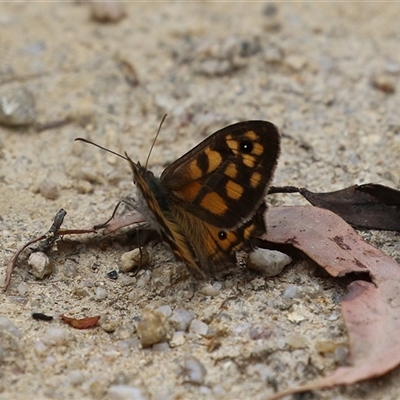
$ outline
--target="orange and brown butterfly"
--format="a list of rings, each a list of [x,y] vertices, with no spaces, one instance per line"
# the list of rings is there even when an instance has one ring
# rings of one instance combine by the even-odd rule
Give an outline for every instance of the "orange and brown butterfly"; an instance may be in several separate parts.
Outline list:
[[[138,191],[138,203],[137,210],[151,227],[157,230],[164,241],[168,243],[177,259],[184,262],[190,271],[198,278],[208,275],[217,276],[226,273],[236,266],[236,252],[240,250],[251,251],[251,238],[259,236],[266,231],[264,216],[266,209],[264,200],[276,166],[280,151],[280,136],[276,127],[270,122],[254,120],[236,123],[217,131],[165,169],[159,178],[146,168],[134,162],[125,154],[131,166]]]

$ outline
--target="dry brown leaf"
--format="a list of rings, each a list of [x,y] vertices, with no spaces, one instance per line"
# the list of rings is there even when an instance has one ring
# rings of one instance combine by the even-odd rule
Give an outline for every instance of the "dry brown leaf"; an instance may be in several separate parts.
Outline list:
[[[333,276],[341,276],[353,272],[362,272],[370,274],[372,282],[355,281],[348,286],[348,293],[341,306],[344,319],[348,330],[350,345],[349,366],[340,367],[326,377],[314,382],[278,393],[268,399],[278,399],[291,394],[341,385],[349,385],[364,380],[380,376],[400,365],[400,282],[400,266],[394,260],[361,239],[354,229],[341,218],[330,211],[309,206],[271,208],[267,214],[268,233],[261,238],[274,243],[292,245],[306,254]]]
[[[60,318],[65,322],[74,328],[79,329],[86,329],[91,328],[96,326],[100,318],[100,316],[88,317],[80,319],[72,318],[73,317],[68,317],[64,315],[60,315]]]
[[[315,206],[331,210],[339,215],[351,225],[364,228],[400,231],[400,191],[386,186],[369,183],[371,184],[355,185],[335,192],[319,193],[314,193],[304,188],[298,190],[309,202]]]

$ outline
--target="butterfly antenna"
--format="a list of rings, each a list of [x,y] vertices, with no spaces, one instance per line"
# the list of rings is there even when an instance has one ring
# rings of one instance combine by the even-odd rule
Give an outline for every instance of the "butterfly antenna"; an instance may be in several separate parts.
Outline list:
[[[91,141],[83,138],[78,137],[78,138],[75,139],[75,141],[81,141],[92,145],[101,149],[117,156],[124,159],[124,160],[128,160],[127,157],[124,156],[112,150],[106,148]]]
[[[161,121],[156,135],[151,146],[149,153],[146,160],[145,167],[147,169],[149,159],[152,152],[154,146],[158,137],[162,126],[167,116],[167,114],[165,114],[162,119]]]

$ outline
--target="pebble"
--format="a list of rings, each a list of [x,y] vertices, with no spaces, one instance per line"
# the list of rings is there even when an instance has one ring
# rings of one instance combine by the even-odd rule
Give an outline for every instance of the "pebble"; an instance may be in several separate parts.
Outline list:
[[[111,400],[147,400],[147,397],[143,395],[140,389],[132,386],[126,385],[113,385],[108,388],[107,394],[107,398]]]
[[[39,192],[45,199],[54,200],[58,198],[59,196],[59,191],[57,183],[50,179],[45,179],[40,183],[39,188]]]
[[[178,347],[182,345],[186,342],[186,339],[185,332],[181,331],[178,331],[173,333],[172,338],[169,344],[171,348]]]
[[[25,88],[17,88],[9,86],[11,87],[2,87],[0,91],[0,124],[11,126],[21,126],[33,124],[35,122],[36,118],[35,100],[33,94]]]
[[[259,324],[255,324],[251,326],[249,331],[250,339],[255,340],[262,339],[266,339],[270,337],[272,333],[272,332],[271,328],[265,325]]]
[[[176,309],[175,309],[169,319],[169,322],[172,328],[176,331],[180,331],[184,332],[187,331],[191,323],[195,316],[192,312],[185,309],[180,308]]]
[[[287,255],[278,251],[269,250],[260,248],[256,248],[254,251],[250,252],[248,261],[249,267],[261,273],[265,276],[269,277],[273,277],[279,275],[285,266],[286,266],[292,262],[292,259]]]
[[[161,352],[169,351],[170,350],[170,346],[169,346],[168,342],[160,342],[162,343],[157,343],[152,346],[152,350],[154,351]]]
[[[140,248],[136,248],[131,251],[125,253],[121,255],[120,262],[120,268],[122,272],[127,272],[141,268],[147,265],[149,260],[149,254],[145,247]]]
[[[374,76],[373,76],[371,80],[372,86],[377,89],[385,93],[389,94],[394,93],[396,88],[395,86],[396,80],[393,76],[389,76],[388,74],[378,74]]]
[[[297,323],[298,323],[305,320],[306,319],[304,315],[301,314],[296,311],[292,311],[294,312],[290,312],[287,316],[287,319],[292,322]]]
[[[0,316],[0,330],[2,330],[8,332],[12,335],[17,337],[21,337],[22,336],[21,333],[18,329],[8,317],[4,316]]]
[[[28,260],[28,264],[29,264],[31,268],[31,272],[35,278],[42,280],[46,276],[50,275],[53,271],[53,268],[48,257],[45,253],[41,252],[35,252],[30,255]]]
[[[299,71],[303,69],[307,64],[307,60],[304,56],[295,54],[293,54],[285,57],[284,62],[285,65],[289,67],[293,70],[295,71]]]
[[[170,339],[170,330],[168,320],[166,316],[162,313],[158,311],[149,308],[145,308],[142,315],[137,327],[137,332],[140,340],[143,347],[148,347],[153,345],[157,343],[164,342]]]
[[[28,289],[28,286],[26,282],[22,281],[18,284],[17,289],[18,293],[22,296],[23,296],[27,293]]]
[[[281,63],[284,57],[284,55],[283,50],[278,47],[270,44],[264,52],[264,57],[265,61],[269,64],[277,64]]]
[[[119,277],[119,281],[122,287],[123,286],[128,286],[132,285],[136,282],[136,278],[134,277],[128,276],[130,275],[121,274]]]
[[[205,284],[201,289],[200,287],[199,292],[204,295],[207,296],[213,297],[218,296],[219,292],[219,289],[210,284]]]
[[[147,286],[150,280],[151,276],[151,271],[149,270],[143,271],[143,274],[138,278],[136,287],[143,288]]]
[[[342,364],[346,363],[349,355],[349,348],[346,347],[342,345],[342,346],[337,347],[334,352],[334,357],[337,363]]]
[[[70,260],[66,259],[62,269],[63,276],[71,278],[75,276],[76,276],[78,268],[78,263],[72,260]]]
[[[332,353],[339,347],[343,347],[343,345],[341,344],[335,343],[334,341],[328,340],[323,341],[321,340],[322,341],[317,341],[315,344],[315,350],[319,353],[321,354]]]
[[[107,273],[107,277],[112,280],[117,280],[118,278],[118,272],[116,270],[112,270]]]
[[[183,361],[183,373],[182,375],[185,382],[194,383],[192,384],[203,385],[207,371],[203,364],[195,357],[189,354],[185,354]]]
[[[164,305],[159,307],[158,306],[157,311],[158,311],[165,315],[166,317],[170,317],[172,314],[172,310],[170,306],[168,305]]]
[[[95,289],[95,296],[96,300],[101,301],[106,299],[108,295],[108,293],[106,289],[99,287]]]
[[[92,19],[98,22],[105,23],[115,23],[121,20],[127,16],[124,6],[120,3],[113,1],[104,1],[102,2],[92,1],[88,4],[90,4],[90,15]]]
[[[303,294],[301,289],[299,286],[290,284],[285,289],[282,295],[282,298],[287,299],[299,298],[302,297]]]
[[[50,346],[57,346],[66,345],[69,341],[71,337],[70,331],[64,328],[56,327],[51,327],[47,329],[47,330],[41,338],[39,338],[45,345]]]
[[[285,338],[285,340],[289,347],[290,347],[293,349],[300,349],[306,347],[306,343],[305,339],[302,335],[296,334],[288,334]]]
[[[115,331],[119,325],[119,323],[118,322],[113,320],[114,321],[107,321],[103,323],[100,324],[101,328],[106,332],[108,333],[112,333],[115,332]]]
[[[81,370],[73,370],[69,372],[66,378],[67,382],[71,385],[73,386],[77,386],[83,383],[85,379],[85,375],[83,374]]]
[[[197,319],[193,319],[189,327],[189,332],[199,335],[200,335],[204,336],[207,335],[208,331],[209,328],[207,324]]]

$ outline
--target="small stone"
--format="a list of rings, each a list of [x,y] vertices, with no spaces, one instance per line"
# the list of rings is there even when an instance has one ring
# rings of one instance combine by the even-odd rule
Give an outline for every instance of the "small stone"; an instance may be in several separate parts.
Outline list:
[[[142,288],[146,287],[148,284],[151,278],[152,273],[151,272],[150,270],[145,270],[142,275],[138,278],[137,283],[137,287]]]
[[[307,64],[307,60],[304,56],[293,54],[285,57],[284,61],[285,65],[289,67],[295,71],[299,71],[303,69]]]
[[[214,297],[218,295],[219,294],[219,290],[210,284],[206,284],[201,288],[200,287],[199,292],[206,296]]]
[[[170,324],[173,329],[177,331],[181,331],[186,332],[195,316],[193,312],[183,309],[179,308],[174,310],[170,318],[169,319]]]
[[[12,335],[17,337],[21,337],[22,336],[20,331],[18,329],[9,318],[4,316],[0,316],[0,330],[6,331],[8,332]]]
[[[306,343],[305,339],[302,335],[296,334],[290,334],[285,337],[285,339],[287,344],[293,349],[300,349],[306,347]]]
[[[282,298],[285,299],[289,299],[298,298],[302,297],[302,293],[303,294],[301,289],[299,286],[290,284],[285,289],[282,295]]]
[[[83,374],[81,370],[71,370],[73,371],[69,372],[66,378],[70,385],[75,386],[77,386],[83,383],[85,379],[85,375]]]
[[[342,344],[334,343],[336,342],[329,340],[325,340],[327,341],[317,341],[315,344],[315,350],[319,353],[324,354],[329,353],[333,353],[336,349],[336,348],[344,346]]]
[[[295,323],[298,323],[306,319],[304,316],[295,311],[293,311],[287,315],[288,320]]]
[[[257,248],[249,254],[249,258],[248,263],[249,267],[263,274],[264,276],[271,277],[277,276],[282,271],[284,267],[292,262],[292,259],[287,255],[283,253],[276,251],[259,248]]]
[[[182,346],[186,341],[185,332],[179,331],[173,333],[172,338],[169,344],[171,348]]]
[[[200,335],[204,336],[207,335],[208,331],[209,328],[207,324],[197,319],[193,319],[189,327],[189,332],[199,335]]]
[[[255,324],[250,327],[249,333],[250,337],[252,340],[265,339],[269,338],[271,336],[272,332],[271,328],[265,325],[259,324]]]
[[[53,272],[53,268],[48,257],[45,253],[41,252],[35,252],[30,255],[28,260],[28,264],[29,264],[31,268],[31,272],[35,278],[40,280],[49,275]]]
[[[185,382],[192,383],[192,384],[203,385],[205,377],[207,373],[207,370],[199,360],[193,356],[189,354],[185,354],[183,361],[183,371],[182,375]]]
[[[36,118],[35,100],[33,94],[25,88],[5,87],[0,90],[0,123],[5,125],[14,126],[21,126],[33,124],[35,122]]]
[[[122,287],[123,286],[128,286],[132,285],[137,281],[135,277],[132,277],[128,275],[122,274],[119,277],[119,281]]]
[[[78,298],[78,299],[82,299],[88,296],[90,296],[89,295],[88,291],[84,288],[80,287],[74,287],[71,291],[71,295],[72,295]]]
[[[18,284],[17,289],[18,293],[22,296],[23,296],[27,293],[28,289],[28,284],[27,286],[26,282],[22,281]]]
[[[54,200],[58,198],[59,196],[59,191],[57,183],[50,179],[45,179],[40,183],[39,187],[39,191],[41,195],[45,198],[50,200]]]
[[[75,276],[76,276],[78,267],[78,265],[76,261],[66,259],[62,269],[63,276],[71,278]]]
[[[71,336],[69,331],[68,330],[64,328],[55,327],[52,327],[48,328],[43,337],[39,339],[46,345],[49,346],[57,346],[66,345],[70,339]]]
[[[162,343],[157,343],[152,346],[152,350],[155,351],[160,352],[169,351],[170,349],[170,347],[168,343],[166,342],[160,342]]]
[[[157,311],[158,311],[165,315],[166,317],[170,317],[172,314],[172,310],[170,306],[168,305],[164,305],[159,307],[158,306]]]
[[[156,310],[146,308],[143,312],[141,319],[137,327],[137,332],[140,340],[143,347],[147,347],[151,346],[156,343],[164,342],[170,339],[170,330],[168,320],[166,316],[162,313]]]
[[[105,322],[100,324],[101,328],[106,332],[108,333],[112,333],[117,329],[118,325],[119,325],[117,321],[107,321]]]
[[[140,389],[132,386],[126,385],[113,385],[111,386],[110,386],[107,392],[107,398],[111,400],[147,400],[147,397],[143,395]]]
[[[392,76],[387,75],[389,74],[378,74],[374,76],[373,77],[371,81],[373,87],[385,93],[390,94],[395,92],[395,87],[396,79]]]
[[[141,268],[147,265],[149,260],[149,254],[146,249],[142,247],[143,248],[136,248],[129,252],[122,254],[120,261],[120,268],[122,272],[127,272]]]
[[[108,295],[107,290],[103,288],[99,287],[97,289],[96,287],[95,294],[96,300],[97,300],[101,301],[106,299]]]
[[[347,361],[349,353],[349,349],[345,346],[342,345],[342,346],[337,347],[334,352],[334,357],[337,363],[341,364],[345,364]]]
[[[284,53],[283,52],[280,48],[276,46],[271,45],[266,48],[266,49],[264,53],[264,57],[265,61],[269,64],[277,64],[281,63],[284,57]]]
[[[112,270],[107,273],[107,277],[112,280],[117,280],[118,278],[118,272],[116,270]]]
[[[120,3],[113,1],[105,1],[101,2],[95,1],[90,1],[90,14],[92,19],[98,22],[105,23],[115,23],[126,17],[126,12],[124,6]]]

